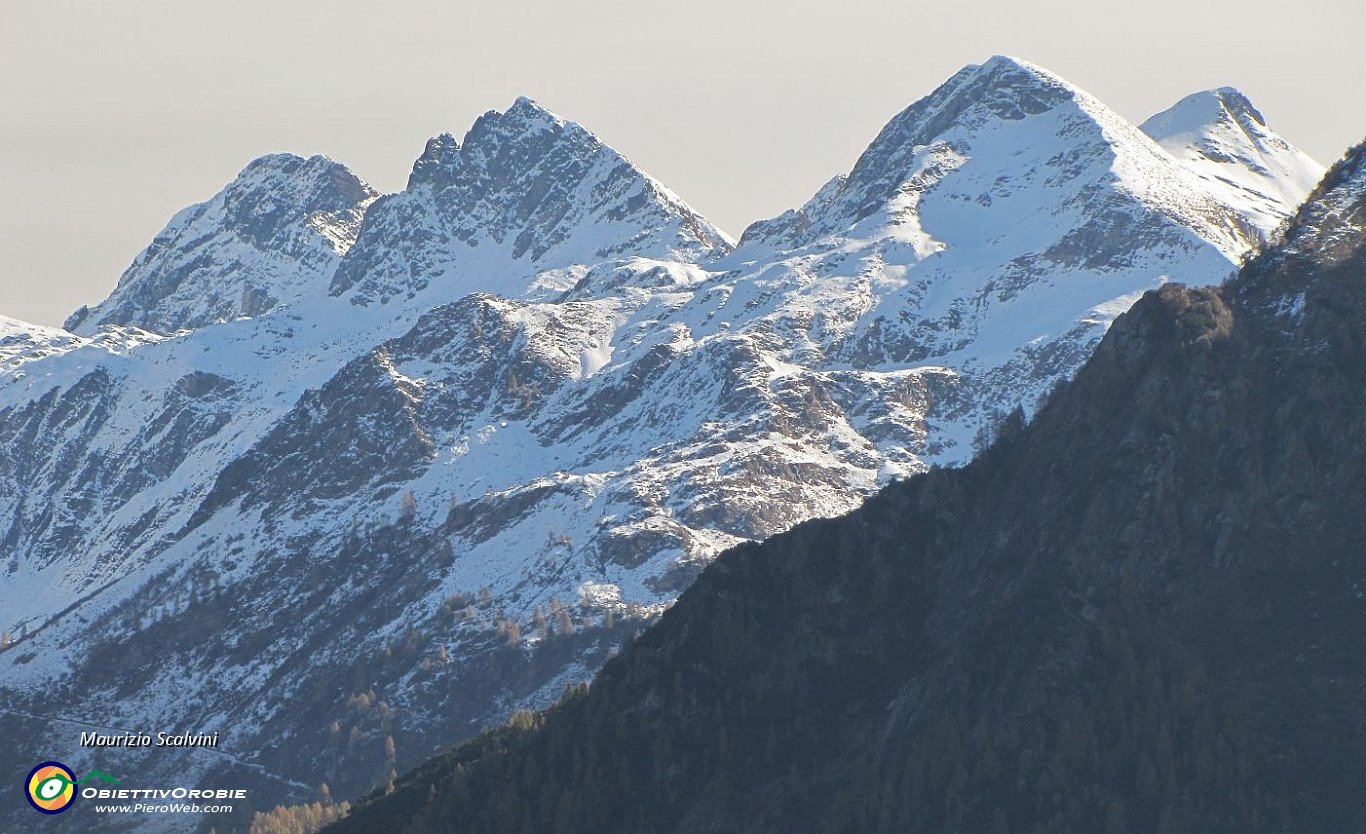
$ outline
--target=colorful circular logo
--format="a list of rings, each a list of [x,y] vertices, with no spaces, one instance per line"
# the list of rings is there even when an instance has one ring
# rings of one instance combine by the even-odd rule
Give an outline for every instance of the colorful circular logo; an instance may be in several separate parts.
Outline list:
[[[30,804],[37,810],[46,814],[56,814],[67,810],[74,802],[76,795],[75,777],[71,769],[59,762],[49,761],[39,765],[30,772],[27,781],[27,797]]]

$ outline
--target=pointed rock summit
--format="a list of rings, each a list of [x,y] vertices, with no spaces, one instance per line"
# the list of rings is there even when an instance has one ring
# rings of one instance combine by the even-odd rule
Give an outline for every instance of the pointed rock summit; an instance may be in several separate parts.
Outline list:
[[[443,133],[429,140],[423,152],[415,162],[407,186],[409,190],[424,186],[448,185],[450,181],[450,173],[454,168],[458,160],[459,144],[451,133]]]
[[[66,329],[87,336],[105,325],[127,325],[162,334],[261,313],[297,299],[302,293],[324,291],[341,258],[354,242],[366,207],[378,193],[341,164],[319,155],[307,159],[290,154],[272,154],[255,160],[213,198],[179,212],[125,271],[112,295],[94,308],[81,308],[66,321]]]
[[[558,116],[523,96],[504,112],[490,111],[479,118],[458,144],[449,133],[430,140],[414,167],[407,190],[376,203],[361,239],[337,272],[331,291],[361,304],[384,303],[395,297],[411,297],[434,284],[452,299],[478,289],[516,297],[525,293],[532,277],[544,269],[594,263],[631,256],[691,261],[704,260],[729,251],[731,240],[678,197],[580,125]],[[478,247],[478,260],[469,254]]]

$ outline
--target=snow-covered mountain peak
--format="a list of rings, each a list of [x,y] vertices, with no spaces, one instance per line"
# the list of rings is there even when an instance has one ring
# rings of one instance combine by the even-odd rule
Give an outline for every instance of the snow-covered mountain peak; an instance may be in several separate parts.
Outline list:
[[[782,311],[784,326],[801,327],[810,343],[856,368],[931,365],[981,373],[983,402],[1032,402],[1020,383],[1050,385],[1027,367],[1060,366],[1086,353],[1114,318],[1145,290],[1170,280],[1208,282],[1228,277],[1264,234],[1237,199],[1214,189],[1145,134],[1098,100],[1048,71],[1017,59],[1001,56],[967,67],[891,119],[846,176],[834,178],[801,208],[749,227],[732,262],[743,265],[781,262],[766,273],[803,290]]]
[[[1204,181],[1206,185],[1230,203],[1246,206],[1246,213],[1266,236],[1294,212],[1324,172],[1324,167],[1271,130],[1262,114],[1242,92],[1230,86],[1191,94],[1143,123],[1141,129]]]
[[[498,155],[500,146],[545,131],[561,131],[569,141],[584,144],[584,153],[593,153],[601,143],[590,133],[575,123],[566,121],[526,96],[520,96],[506,112],[490,110],[477,119],[461,142],[451,133],[442,133],[428,140],[423,152],[416,161],[408,185],[409,189],[425,186],[439,189],[451,185],[459,175],[469,176],[472,168],[479,164],[488,164]]]
[[[467,133],[462,144],[469,146],[490,140],[499,142],[513,140],[523,135],[540,131],[567,130],[576,140],[592,144],[600,144],[599,140],[579,124],[565,119],[526,96],[519,96],[505,112],[490,110],[478,119]]]
[[[1077,90],[1059,76],[1041,67],[1011,56],[997,55],[980,65],[968,65],[928,97],[933,100],[930,110],[940,114],[961,113],[971,106],[984,106],[999,118],[1020,119],[1027,115],[1042,112],[1076,96]]]
[[[384,303],[396,297],[410,298],[434,285],[447,300],[480,290],[518,297],[547,282],[532,279],[547,270],[569,274],[578,266],[631,257],[686,261],[705,260],[730,251],[731,240],[675,195],[581,125],[558,116],[524,96],[503,112],[490,111],[478,119],[458,144],[449,133],[430,140],[414,167],[408,190],[380,201],[372,210],[361,239],[337,271],[331,291],[358,304]]]
[[[1045,69],[1009,56],[996,56],[982,64],[967,66],[926,96],[896,115],[870,144],[847,176],[833,180],[802,208],[750,226],[741,241],[781,250],[803,248],[837,236],[876,237],[889,227],[942,242],[947,229],[931,229],[929,201],[954,181],[952,215],[968,215],[989,210],[994,221],[1002,218],[1001,201],[1023,204],[1041,199],[1052,205],[1074,205],[1124,192],[1177,221],[1202,226],[1200,233],[1235,259],[1253,243],[1245,218],[1235,216],[1144,134],[1098,100]],[[993,236],[989,228],[964,216],[949,223],[971,238]],[[943,248],[930,243],[917,249],[922,256]]]
[[[1156,114],[1143,123],[1142,129],[1160,143],[1174,136],[1209,134],[1217,128],[1234,127],[1244,132],[1251,138],[1265,131],[1267,127],[1266,120],[1245,94],[1232,86],[1191,93],[1166,110]]]
[[[70,331],[88,335],[104,325],[130,325],[154,332],[167,333],[244,316],[252,316],[325,289],[333,271],[358,234],[366,206],[379,195],[343,165],[320,155],[307,158],[281,153],[257,158],[210,200],[180,211],[126,270],[108,299],[92,308],[81,308],[65,322]]]
[[[267,154],[250,161],[224,190],[231,197],[238,197],[266,186],[278,188],[282,196],[306,202],[314,208],[342,208],[377,193],[344,165],[320,154],[304,157],[286,152]]]

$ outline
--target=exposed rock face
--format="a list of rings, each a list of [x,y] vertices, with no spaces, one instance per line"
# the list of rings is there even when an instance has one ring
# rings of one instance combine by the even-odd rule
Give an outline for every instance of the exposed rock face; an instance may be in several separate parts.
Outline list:
[[[721,556],[640,639],[552,712],[488,734],[425,765],[328,831],[505,831],[626,832],[1337,831],[1366,825],[1366,803],[1356,779],[1366,766],[1366,567],[1360,544],[1366,533],[1366,180],[1366,145],[1331,171],[1275,247],[1221,289],[1193,289],[1171,284],[1149,293],[1121,317],[1070,385],[963,470],[936,471],[888,487],[845,518],[817,521]]]
[[[1,695],[16,712],[133,728],[149,720],[224,731],[225,750],[255,751],[246,762],[200,755],[129,760],[148,774],[233,772],[268,806],[326,780],[338,796],[353,795],[522,706],[546,704],[661,610],[724,548],[852,509],[881,486],[932,466],[966,463],[1017,406],[1028,410],[1083,363],[1110,322],[1143,291],[1171,279],[1214,281],[1229,273],[1260,234],[1256,223],[1138,130],[1047,71],[1000,57],[965,70],[891,123],[853,168],[798,211],[752,226],[740,247],[593,135],[526,100],[480,119],[460,143],[448,134],[429,141],[404,192],[378,199],[332,162],[266,157],[215,199],[178,217],[103,306],[73,326],[85,336],[14,329],[0,344],[0,464],[1,626],[25,638],[0,658]],[[0,746],[19,758],[67,743],[73,724],[3,720]],[[243,264],[272,277],[259,310],[214,306],[243,289]],[[58,717],[38,702],[51,690],[68,708]],[[319,210],[364,220],[320,227]],[[127,302],[129,327],[101,323]]]
[[[572,272],[572,268],[632,256],[691,262],[727,253],[732,241],[673,194],[582,127],[562,119],[526,98],[521,98],[504,113],[490,112],[481,117],[458,145],[449,133],[432,139],[415,165],[406,191],[381,200],[369,214],[366,232],[331,283],[331,293],[345,296],[354,304],[386,303],[393,298],[410,298],[434,281],[442,282],[442,291],[454,297],[476,289],[519,297],[528,291],[531,277],[547,270]],[[501,260],[511,263],[493,271],[489,267]]]

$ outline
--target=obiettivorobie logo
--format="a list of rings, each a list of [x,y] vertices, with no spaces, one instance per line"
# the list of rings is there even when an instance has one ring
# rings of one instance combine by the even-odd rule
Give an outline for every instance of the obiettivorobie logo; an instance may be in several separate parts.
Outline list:
[[[48,761],[37,765],[29,774],[25,782],[27,801],[37,812],[51,815],[65,812],[74,804],[77,797],[93,801],[89,807],[97,814],[163,814],[167,813],[216,814],[232,813],[235,806],[223,800],[246,800],[248,791],[244,788],[123,787],[119,779],[97,769],[93,770],[83,779],[77,779],[73,770],[62,762]],[[88,784],[97,779],[102,785]]]
[[[26,796],[30,805],[36,810],[45,814],[56,814],[66,811],[73,805],[77,795],[76,787],[97,778],[108,784],[120,784],[117,779],[99,770],[94,770],[83,779],[76,780],[73,770],[60,762],[50,761],[37,765],[30,773],[26,781]]]

